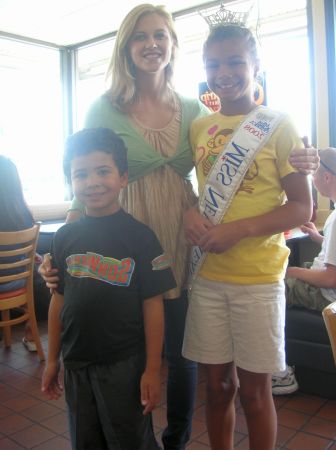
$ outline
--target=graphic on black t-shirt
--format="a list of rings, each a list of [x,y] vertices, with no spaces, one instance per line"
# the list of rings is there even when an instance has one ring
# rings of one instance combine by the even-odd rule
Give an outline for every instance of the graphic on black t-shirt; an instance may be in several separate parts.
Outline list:
[[[73,254],[66,258],[67,267],[67,271],[71,276],[79,278],[91,278],[105,282],[113,285],[124,286],[129,286],[135,266],[135,261],[131,258],[124,258],[120,260],[110,257],[106,257],[92,252],[88,252],[85,254]]]

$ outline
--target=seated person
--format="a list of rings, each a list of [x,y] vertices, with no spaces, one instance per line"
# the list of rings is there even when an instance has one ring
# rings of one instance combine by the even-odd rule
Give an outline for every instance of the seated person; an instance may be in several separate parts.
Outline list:
[[[30,211],[25,201],[19,175],[16,166],[11,160],[0,154],[0,208],[1,212],[0,219],[0,231],[17,231],[32,227],[34,224],[34,220]],[[43,317],[46,318],[50,299],[50,295],[43,282],[41,277],[36,270],[34,274],[34,294],[36,314],[38,319]],[[25,280],[16,280],[4,283],[0,283],[0,294],[20,289],[25,286]],[[36,351],[36,346],[31,333],[29,322],[26,322],[25,335],[22,341],[24,346],[30,351]],[[22,267],[11,271],[4,269],[0,271],[0,275],[12,275],[24,270]],[[0,258],[0,263],[3,263],[16,261],[15,257]],[[41,258],[37,256],[36,265],[40,262]],[[8,250],[13,249],[6,246]],[[1,250],[5,250],[4,245]]]
[[[312,263],[306,263],[304,267],[288,267],[286,274],[286,300],[288,306],[298,306],[317,311],[321,311],[332,302],[336,301],[336,211],[334,210],[327,219],[323,231],[323,236],[319,233],[314,224],[310,222],[302,226],[302,230],[309,235],[311,239],[321,245],[321,249],[319,253]],[[336,200],[336,148],[328,148],[319,152],[320,158],[320,166],[313,178],[314,185],[321,195],[328,197],[334,204]],[[272,381],[272,390],[274,395],[288,394],[297,390],[298,386],[292,367],[288,367],[284,372],[273,374]]]

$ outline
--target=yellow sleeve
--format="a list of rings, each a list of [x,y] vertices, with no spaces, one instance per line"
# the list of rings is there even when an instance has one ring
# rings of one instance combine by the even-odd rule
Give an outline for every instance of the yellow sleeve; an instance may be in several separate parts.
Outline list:
[[[283,178],[289,174],[298,171],[289,163],[288,158],[292,150],[296,148],[303,148],[304,146],[302,140],[299,135],[293,122],[287,115],[282,124],[280,124],[277,134],[276,139],[275,147],[277,159],[277,164],[280,176],[280,178]]]

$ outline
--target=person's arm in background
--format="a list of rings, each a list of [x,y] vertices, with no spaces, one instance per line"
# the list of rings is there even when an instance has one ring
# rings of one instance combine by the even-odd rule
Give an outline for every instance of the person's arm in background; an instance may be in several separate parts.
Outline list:
[[[315,242],[321,245],[322,245],[322,243],[324,238],[325,237],[320,234],[315,225],[313,222],[308,222],[306,223],[300,227],[302,231],[303,232],[309,235],[310,238]]]
[[[330,264],[326,264],[324,268],[318,269],[309,268],[293,267],[287,267],[286,278],[295,278],[312,285],[318,287],[323,288],[327,288],[336,289],[336,267]]]

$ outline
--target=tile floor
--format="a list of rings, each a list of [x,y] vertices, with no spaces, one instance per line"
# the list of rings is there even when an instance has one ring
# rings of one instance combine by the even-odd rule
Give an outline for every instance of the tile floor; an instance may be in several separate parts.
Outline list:
[[[70,450],[64,399],[56,401],[48,401],[40,392],[40,378],[44,365],[40,364],[36,355],[28,353],[20,342],[24,329],[18,326],[13,328],[13,344],[10,350],[5,349],[0,341],[0,450],[20,450],[24,449],[47,450]],[[278,415],[278,436],[277,449],[298,450],[336,450],[336,401],[329,401],[323,398],[297,393],[291,396],[284,396],[275,398]],[[204,412],[205,385],[202,371],[200,368],[199,385],[196,408],[194,416],[192,438],[188,446],[188,450],[205,450],[210,449],[205,423]],[[238,412],[237,416],[235,438],[235,448],[241,450],[248,449],[247,429],[243,412],[237,399]],[[158,436],[165,425],[165,405],[164,394],[165,386],[163,381],[162,388],[163,392],[161,403],[154,413],[154,420],[155,430]],[[47,346],[46,324],[42,323],[40,327],[43,346]]]

